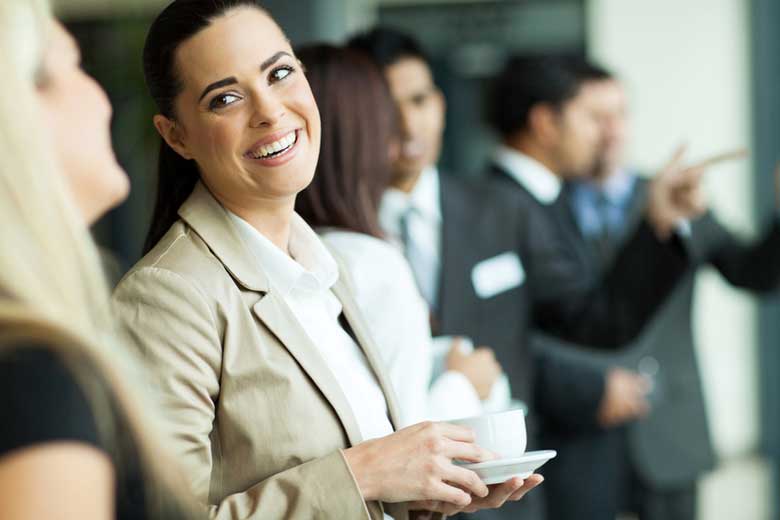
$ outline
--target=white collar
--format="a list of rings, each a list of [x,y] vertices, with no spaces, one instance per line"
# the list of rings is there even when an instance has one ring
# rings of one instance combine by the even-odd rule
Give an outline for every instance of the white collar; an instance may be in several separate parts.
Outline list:
[[[411,192],[407,193],[392,187],[387,189],[383,195],[380,205],[380,219],[385,223],[392,226],[391,222],[399,221],[410,207],[414,208],[427,219],[438,222],[442,220],[440,201],[440,186],[439,173],[436,167],[428,167],[423,172]]]
[[[312,291],[329,289],[338,281],[338,264],[316,234],[298,214],[294,213],[291,220],[289,247],[291,258],[260,232],[243,219],[228,210],[228,214],[236,226],[240,234],[252,251],[271,281],[272,286],[278,288],[285,297],[296,287]]]
[[[553,203],[559,196],[562,186],[560,178],[537,160],[505,145],[499,145],[495,151],[493,157],[494,162],[505,170],[511,177],[528,191],[541,203],[547,205]]]

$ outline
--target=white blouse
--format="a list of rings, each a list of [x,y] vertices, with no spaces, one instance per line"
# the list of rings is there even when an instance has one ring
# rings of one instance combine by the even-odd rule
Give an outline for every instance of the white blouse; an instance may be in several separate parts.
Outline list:
[[[388,242],[363,234],[331,229],[318,230],[324,242],[335,251],[344,262],[352,280],[353,293],[377,345],[398,399],[404,426],[427,420],[444,420],[479,415],[483,410],[481,401],[470,381],[460,372],[446,371],[432,381],[433,351],[428,308],[417,288],[410,267],[401,253]]]
[[[269,277],[272,289],[279,292],[333,373],[350,405],[364,440],[386,436],[394,431],[388,415],[388,406],[383,392],[361,349],[339,323],[342,307],[340,302],[331,289],[339,277],[338,267],[331,254],[311,228],[297,214],[293,215],[288,249],[293,259],[240,217],[228,212],[232,220]]]

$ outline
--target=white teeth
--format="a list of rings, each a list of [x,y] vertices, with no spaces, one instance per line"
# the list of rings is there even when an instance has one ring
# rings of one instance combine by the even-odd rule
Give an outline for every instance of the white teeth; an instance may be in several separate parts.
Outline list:
[[[260,147],[255,151],[249,153],[256,159],[267,157],[269,155],[285,150],[293,145],[296,141],[297,133],[294,131],[277,141]]]

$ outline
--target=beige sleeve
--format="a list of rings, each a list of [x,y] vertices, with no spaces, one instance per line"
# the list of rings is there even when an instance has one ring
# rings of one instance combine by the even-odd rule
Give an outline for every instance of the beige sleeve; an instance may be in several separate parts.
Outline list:
[[[206,296],[194,285],[175,272],[148,266],[135,272],[121,281],[114,294],[114,305],[133,342],[140,350],[149,366],[156,370],[157,382],[155,392],[163,409],[167,429],[170,433],[174,454],[189,478],[197,499],[209,507],[211,518],[227,520],[271,518],[300,519],[322,518],[345,519],[367,519],[368,511],[344,457],[338,450],[329,455],[280,472],[242,492],[226,497],[217,503],[209,503],[209,492],[212,476],[212,449],[210,437],[215,417],[215,405],[220,393],[221,337],[216,318]]]

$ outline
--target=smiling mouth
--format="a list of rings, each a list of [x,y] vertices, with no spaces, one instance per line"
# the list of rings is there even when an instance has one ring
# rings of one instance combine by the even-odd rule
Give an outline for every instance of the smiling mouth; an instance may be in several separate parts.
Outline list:
[[[298,140],[298,131],[294,130],[289,133],[275,142],[260,146],[250,151],[246,152],[245,156],[251,159],[273,159],[284,155],[294,148]]]

